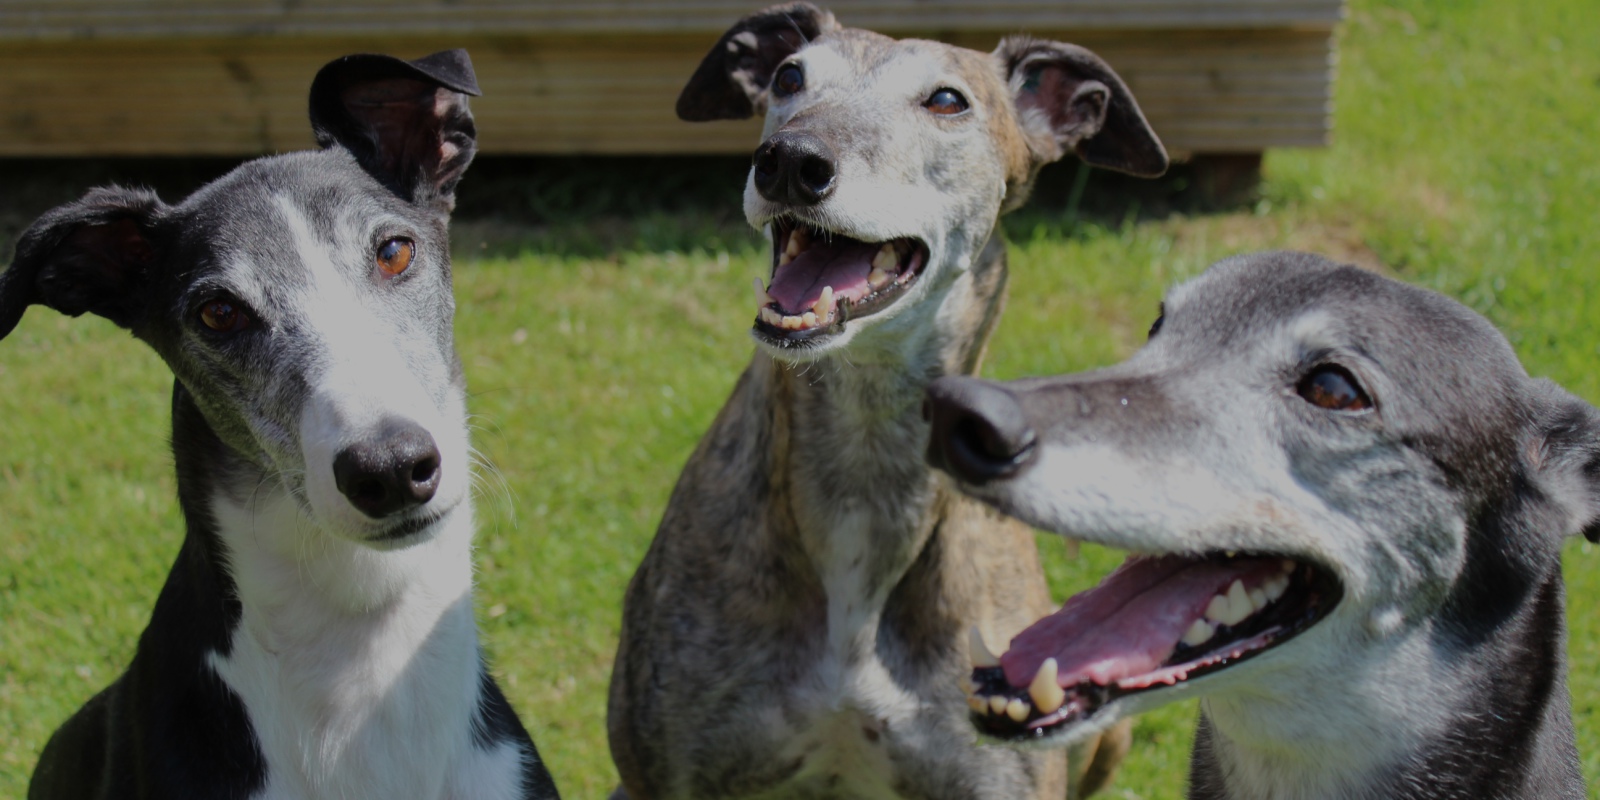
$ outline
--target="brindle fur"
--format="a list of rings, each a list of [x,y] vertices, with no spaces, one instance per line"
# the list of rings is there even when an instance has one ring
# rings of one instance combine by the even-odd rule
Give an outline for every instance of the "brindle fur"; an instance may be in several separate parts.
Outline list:
[[[846,346],[797,352],[764,342],[684,469],[651,547],[628,589],[608,711],[611,748],[623,782],[614,797],[637,799],[742,797],[1061,798],[1104,786],[1128,746],[1126,725],[1081,748],[1067,756],[977,744],[959,682],[970,668],[966,632],[975,625],[996,648],[1052,607],[1030,529],[952,491],[923,462],[929,432],[920,412],[924,388],[942,374],[975,374],[1004,304],[1008,269],[997,216],[1020,203],[1038,167],[1095,137],[1043,136],[1015,106],[1006,55],[1057,44],[1014,41],[993,55],[837,27],[827,12],[797,4],[756,13],[737,24],[712,51],[680,101],[681,116],[704,119],[766,112],[765,79],[717,62],[729,42],[789,38],[794,49],[826,45],[858,67],[864,94],[893,57],[930,57],[962,77],[972,105],[988,114],[958,149],[915,164],[891,113],[872,121],[869,108],[838,103],[769,111],[767,133],[801,126],[824,137],[841,155],[840,181],[850,181],[852,157],[938,198],[950,218],[917,221],[927,227],[895,234],[934,239],[920,292],[861,322]],[[837,231],[852,211],[823,203],[812,216]],[[757,48],[755,59],[768,76],[783,60]],[[1139,116],[1137,135],[1147,135],[1163,169],[1166,156]],[[765,217],[750,189],[746,213],[758,227]],[[1107,68],[1119,102],[1133,102]]]

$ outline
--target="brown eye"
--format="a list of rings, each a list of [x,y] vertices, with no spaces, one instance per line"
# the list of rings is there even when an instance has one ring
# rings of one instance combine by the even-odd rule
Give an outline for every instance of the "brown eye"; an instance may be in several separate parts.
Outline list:
[[[414,258],[415,246],[412,240],[405,238],[393,238],[383,243],[378,249],[376,255],[376,262],[380,270],[390,276],[397,276],[406,271]]]
[[[778,71],[773,79],[772,88],[773,93],[780,97],[786,97],[797,93],[803,89],[805,84],[803,72],[796,64],[787,64]]]
[[[235,333],[243,330],[250,325],[251,319],[241,308],[231,301],[223,299],[216,299],[201,305],[200,316],[202,323],[212,330],[221,333]]]
[[[1372,402],[1351,374],[1343,368],[1333,365],[1323,365],[1312,370],[1297,384],[1297,393],[1308,402],[1321,408],[1340,411],[1360,411],[1372,408]]]
[[[967,100],[957,91],[947,88],[943,88],[934,92],[924,103],[924,107],[936,114],[943,115],[955,115],[967,110],[969,106]]]

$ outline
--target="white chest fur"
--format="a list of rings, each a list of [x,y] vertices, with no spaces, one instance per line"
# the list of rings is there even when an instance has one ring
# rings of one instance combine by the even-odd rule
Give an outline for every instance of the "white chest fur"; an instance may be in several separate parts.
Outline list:
[[[212,667],[243,701],[267,766],[267,784],[259,800],[314,798],[519,798],[523,755],[512,743],[481,750],[472,743],[472,721],[479,704],[480,665],[471,602],[470,509],[463,507],[440,524],[445,528],[427,542],[394,552],[380,552],[320,535],[287,496],[257,500],[249,510],[221,498],[212,503],[244,610],[227,656],[213,654]]]
[[[896,798],[890,784],[895,771],[889,755],[906,733],[914,731],[921,702],[915,693],[896,681],[876,646],[883,606],[899,575],[876,574],[873,547],[881,547],[881,532],[874,531],[875,516],[846,502],[825,514],[827,531],[823,551],[816,554],[827,599],[828,643],[811,681],[797,688],[795,698],[808,722],[788,743],[782,757],[804,760],[792,783],[826,787],[827,794],[865,798]]]

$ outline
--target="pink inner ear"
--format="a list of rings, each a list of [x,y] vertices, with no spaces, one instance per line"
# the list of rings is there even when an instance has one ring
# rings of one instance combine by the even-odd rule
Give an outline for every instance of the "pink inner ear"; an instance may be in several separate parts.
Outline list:
[[[1024,109],[1036,108],[1045,112],[1052,129],[1059,136],[1088,136],[1096,132],[1103,122],[1109,94],[1098,81],[1075,78],[1060,66],[1043,65],[1030,82],[1033,88],[1022,93],[1017,104]],[[1102,88],[1098,101],[1075,102],[1077,93],[1087,84],[1094,84]]]
[[[452,94],[449,90],[411,79],[391,79],[363,84],[346,90],[341,99],[352,117],[366,124],[372,132],[380,163],[385,172],[402,180],[408,179],[418,167],[431,174],[448,155],[440,133],[440,124],[449,111]]]

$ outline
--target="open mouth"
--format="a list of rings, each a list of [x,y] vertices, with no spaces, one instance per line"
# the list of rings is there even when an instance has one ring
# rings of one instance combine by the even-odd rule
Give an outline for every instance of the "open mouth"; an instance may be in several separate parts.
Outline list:
[[[771,223],[775,260],[771,283],[765,287],[758,278],[754,286],[758,308],[755,330],[776,345],[795,345],[839,332],[847,321],[872,315],[893,304],[916,280],[927,260],[927,247],[911,237],[870,243],[808,225],[792,218],[778,218]]]
[[[1324,618],[1342,598],[1342,586],[1330,571],[1312,564],[1278,556],[1217,553],[1199,557],[1134,555],[1091,590],[1072,596],[1059,611],[1016,635],[1004,656],[993,657],[974,628],[971,646],[974,665],[968,699],[974,724],[985,734],[1008,740],[1037,740],[1088,718],[1114,699],[1177,685],[1228,668],[1286,642]]]

